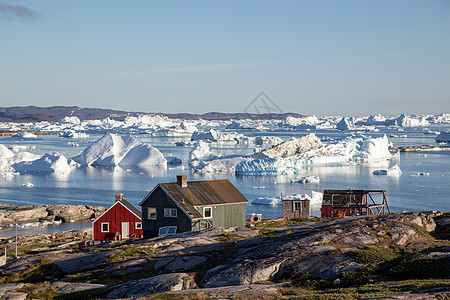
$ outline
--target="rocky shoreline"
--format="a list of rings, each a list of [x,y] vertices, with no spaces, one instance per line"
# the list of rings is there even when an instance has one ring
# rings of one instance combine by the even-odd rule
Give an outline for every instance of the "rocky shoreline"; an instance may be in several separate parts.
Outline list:
[[[197,232],[189,232],[171,236],[115,242],[80,248],[78,242],[90,240],[92,229],[42,235],[20,236],[19,240],[20,258],[8,261],[0,270],[0,294],[21,293],[25,297],[69,299],[115,299],[149,297],[153,299],[167,299],[173,293],[185,295],[191,299],[288,299],[292,298],[313,299],[320,293],[334,293],[333,300],[344,296],[348,299],[379,297],[390,293],[405,298],[426,296],[430,298],[450,295],[450,279],[445,271],[450,259],[450,243],[447,236],[450,226],[450,214],[439,212],[413,212],[330,220],[319,219],[300,220],[295,224],[277,220],[246,227],[213,228]],[[386,291],[365,292],[365,285],[381,285]],[[12,251],[13,238],[0,242],[1,247],[7,246]],[[393,284],[383,285],[386,280],[395,280]],[[361,293],[354,290],[354,286],[361,286]],[[315,285],[323,286],[319,292],[318,287],[310,288]],[[155,297],[162,292],[161,298]]]
[[[450,146],[444,145],[420,145],[418,146],[392,146],[389,148],[390,152],[396,153],[397,152],[411,152],[432,151],[450,151]]]
[[[48,222],[57,221],[66,222],[88,220],[96,218],[106,210],[106,208],[101,206],[77,205],[30,205],[18,206],[0,203],[0,228],[11,225],[15,223],[20,224],[36,222]]]

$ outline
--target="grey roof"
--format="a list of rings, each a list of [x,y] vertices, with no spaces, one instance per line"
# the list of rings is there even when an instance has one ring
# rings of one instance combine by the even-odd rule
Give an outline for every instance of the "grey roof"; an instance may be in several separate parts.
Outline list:
[[[248,201],[229,180],[210,180],[208,181],[192,181],[187,183],[187,187],[183,188],[177,183],[162,183],[158,185],[192,218],[202,218],[202,215],[194,207],[201,206],[241,203],[247,203]]]

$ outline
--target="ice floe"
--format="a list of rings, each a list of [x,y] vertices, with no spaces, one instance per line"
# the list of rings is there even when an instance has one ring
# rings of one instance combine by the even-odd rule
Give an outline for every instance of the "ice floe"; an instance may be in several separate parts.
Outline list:
[[[323,197],[323,193],[314,191],[312,191],[311,196],[307,194],[301,194],[283,195],[281,199],[281,197],[259,197],[250,202],[253,204],[268,205],[269,205],[273,206],[282,205],[282,199],[291,200],[310,200],[311,202],[310,201],[311,206],[321,205]]]
[[[450,141],[450,130],[448,130],[444,132],[440,132],[438,136],[435,138],[436,142],[445,142],[449,143]]]
[[[320,183],[320,178],[315,176],[305,176],[298,180],[291,180],[292,183],[298,183],[305,184],[312,183],[316,184]]]
[[[394,176],[403,174],[399,166],[397,164],[387,169],[377,170],[373,171],[373,175],[390,176]]]

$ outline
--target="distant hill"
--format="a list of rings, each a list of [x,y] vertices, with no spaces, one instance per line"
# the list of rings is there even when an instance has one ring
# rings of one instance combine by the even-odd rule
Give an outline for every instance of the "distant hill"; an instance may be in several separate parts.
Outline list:
[[[219,120],[242,119],[261,119],[265,120],[272,119],[283,119],[289,116],[300,117],[304,116],[297,113],[287,113],[277,114],[273,113],[261,114],[234,113],[209,112],[204,114],[176,113],[172,114],[164,113],[127,112],[127,111],[97,108],[83,108],[75,106],[55,106],[49,107],[27,106],[16,106],[12,107],[0,107],[0,122],[38,122],[42,121],[55,122],[66,116],[76,116],[81,120],[102,119],[108,117],[118,120],[122,120],[129,116],[136,116],[142,114],[157,114],[166,116],[172,118],[191,120],[205,119],[206,120]]]

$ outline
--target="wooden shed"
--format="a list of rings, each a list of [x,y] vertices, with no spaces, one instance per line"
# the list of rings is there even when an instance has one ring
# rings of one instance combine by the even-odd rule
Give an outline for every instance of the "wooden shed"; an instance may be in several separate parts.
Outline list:
[[[389,211],[385,190],[324,190],[321,212],[321,216],[324,218],[340,218],[350,216],[368,215],[379,214],[383,214],[387,211]]]
[[[125,200],[120,192],[115,195],[115,203],[96,219],[93,222],[93,236],[94,240],[126,240],[130,238],[140,238],[143,236],[142,223],[142,214],[138,209],[126,200]]]
[[[310,200],[308,199],[286,199],[280,198],[282,199],[283,211],[283,217],[289,219],[293,219],[310,218],[311,214]]]
[[[221,226],[225,227],[240,226],[245,226],[246,206],[247,200],[231,182],[227,180],[187,181],[187,176],[177,176],[177,182],[165,183],[160,183],[141,201],[143,220],[143,234],[145,238],[165,235],[169,235],[181,232],[201,230],[207,228]]]

